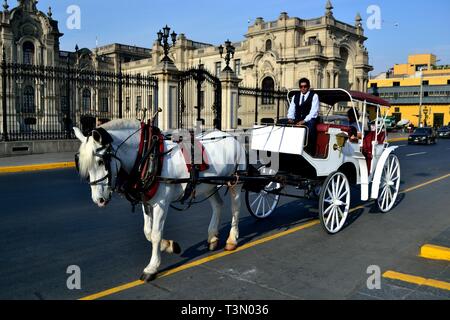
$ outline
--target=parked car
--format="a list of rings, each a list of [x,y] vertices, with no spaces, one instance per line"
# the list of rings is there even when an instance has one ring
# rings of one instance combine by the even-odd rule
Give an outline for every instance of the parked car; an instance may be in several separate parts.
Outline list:
[[[426,145],[432,144],[430,143],[436,144],[437,139],[437,135],[436,131],[432,128],[428,127],[423,127],[425,128],[418,128],[411,134],[410,135],[408,139],[408,144],[428,144]]]
[[[439,138],[448,138],[446,139],[450,138],[450,126],[445,126],[441,128],[439,128],[437,133]]]

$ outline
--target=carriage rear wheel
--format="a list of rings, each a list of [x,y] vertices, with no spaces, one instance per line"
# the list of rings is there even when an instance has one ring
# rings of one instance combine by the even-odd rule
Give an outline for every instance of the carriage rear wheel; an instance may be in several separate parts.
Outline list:
[[[335,172],[326,179],[321,190],[321,193],[319,201],[319,215],[322,226],[327,233],[331,234],[335,234],[342,230],[345,225],[350,209],[351,193],[349,181],[345,174],[341,172]]]
[[[270,182],[259,193],[252,192],[248,190],[246,192],[246,205],[248,210],[252,216],[258,219],[265,219],[269,217],[276,209],[279,203],[280,195],[273,192],[281,189],[281,183]],[[262,176],[267,175],[273,174],[270,169],[264,167],[259,170]]]
[[[392,153],[387,160],[384,166],[380,184],[379,195],[377,202],[378,209],[382,212],[385,213],[389,212],[394,206],[397,199],[399,193],[401,172],[400,163],[397,156]]]

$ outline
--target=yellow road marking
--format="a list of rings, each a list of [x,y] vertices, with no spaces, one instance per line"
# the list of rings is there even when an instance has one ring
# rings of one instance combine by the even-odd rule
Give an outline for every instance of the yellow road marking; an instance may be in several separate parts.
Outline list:
[[[420,257],[428,259],[450,261],[450,248],[428,244],[421,247]]]
[[[18,166],[0,167],[0,173],[10,173],[27,172],[36,171],[49,170],[67,168],[74,168],[76,163],[72,162],[62,162],[60,163],[42,164],[30,165]]]
[[[388,271],[383,274],[384,278],[396,280],[409,283],[416,284],[420,286],[426,286],[441,289],[450,291],[450,283],[445,282],[432,279],[428,279],[421,277],[406,274],[400,273],[393,271]]]
[[[406,137],[401,137],[403,138],[398,138],[388,139],[389,144],[390,143],[395,142],[399,142],[406,141],[409,139]]]
[[[165,271],[157,275],[157,278],[161,278],[204,264],[218,259],[229,255],[237,253],[256,246],[288,235],[320,224],[320,220],[316,220],[291,229],[245,244],[239,247],[234,251],[223,251],[217,254],[212,255],[186,264],[170,270]],[[140,281],[136,281],[95,294],[85,297],[79,300],[94,300],[129,289],[135,287],[140,286],[146,282]]]
[[[422,188],[426,186],[445,179],[450,177],[450,174],[447,174],[447,175],[431,180],[422,184],[418,185],[414,187],[412,187],[401,192],[402,193],[408,193],[417,189]]]
[[[165,277],[215,260],[250,248],[291,234],[320,224],[320,221],[317,219],[310,222],[276,234],[248,243],[239,247],[234,251],[225,251],[191,262],[173,269],[162,272],[157,275],[157,279]],[[95,300],[145,284],[145,282],[138,280],[91,295],[84,297],[78,300]],[[400,193],[407,193],[441,180],[450,177],[450,174],[442,177],[406,190]],[[371,205],[373,201],[366,204],[353,208],[348,213],[352,213],[358,210],[365,209],[367,205]]]

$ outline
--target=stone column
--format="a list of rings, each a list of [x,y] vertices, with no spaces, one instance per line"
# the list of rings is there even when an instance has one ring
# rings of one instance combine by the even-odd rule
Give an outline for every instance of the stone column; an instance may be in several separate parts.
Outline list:
[[[238,125],[238,86],[241,81],[232,70],[224,71],[222,72],[220,77],[222,93],[222,111],[221,116],[222,130],[227,130],[236,129]]]
[[[158,78],[158,90],[157,95],[159,96],[155,100],[159,104],[155,107],[163,109],[162,111],[158,116],[158,120],[156,124],[161,130],[165,131],[171,129],[176,129],[178,126],[177,120],[178,106],[178,89],[179,71],[173,63],[169,62],[161,62],[152,74],[154,76]]]

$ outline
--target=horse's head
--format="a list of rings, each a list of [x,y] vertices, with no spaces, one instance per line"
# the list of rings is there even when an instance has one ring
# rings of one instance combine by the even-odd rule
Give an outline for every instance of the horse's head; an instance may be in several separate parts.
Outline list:
[[[99,207],[104,207],[108,204],[112,197],[113,187],[116,183],[117,175],[120,170],[121,163],[115,156],[112,145],[113,140],[106,130],[100,128],[93,130],[91,135],[85,136],[78,128],[74,128],[75,135],[82,143],[80,147],[79,152],[76,157],[76,163],[77,169],[81,177],[87,179],[91,187],[92,199]]]

